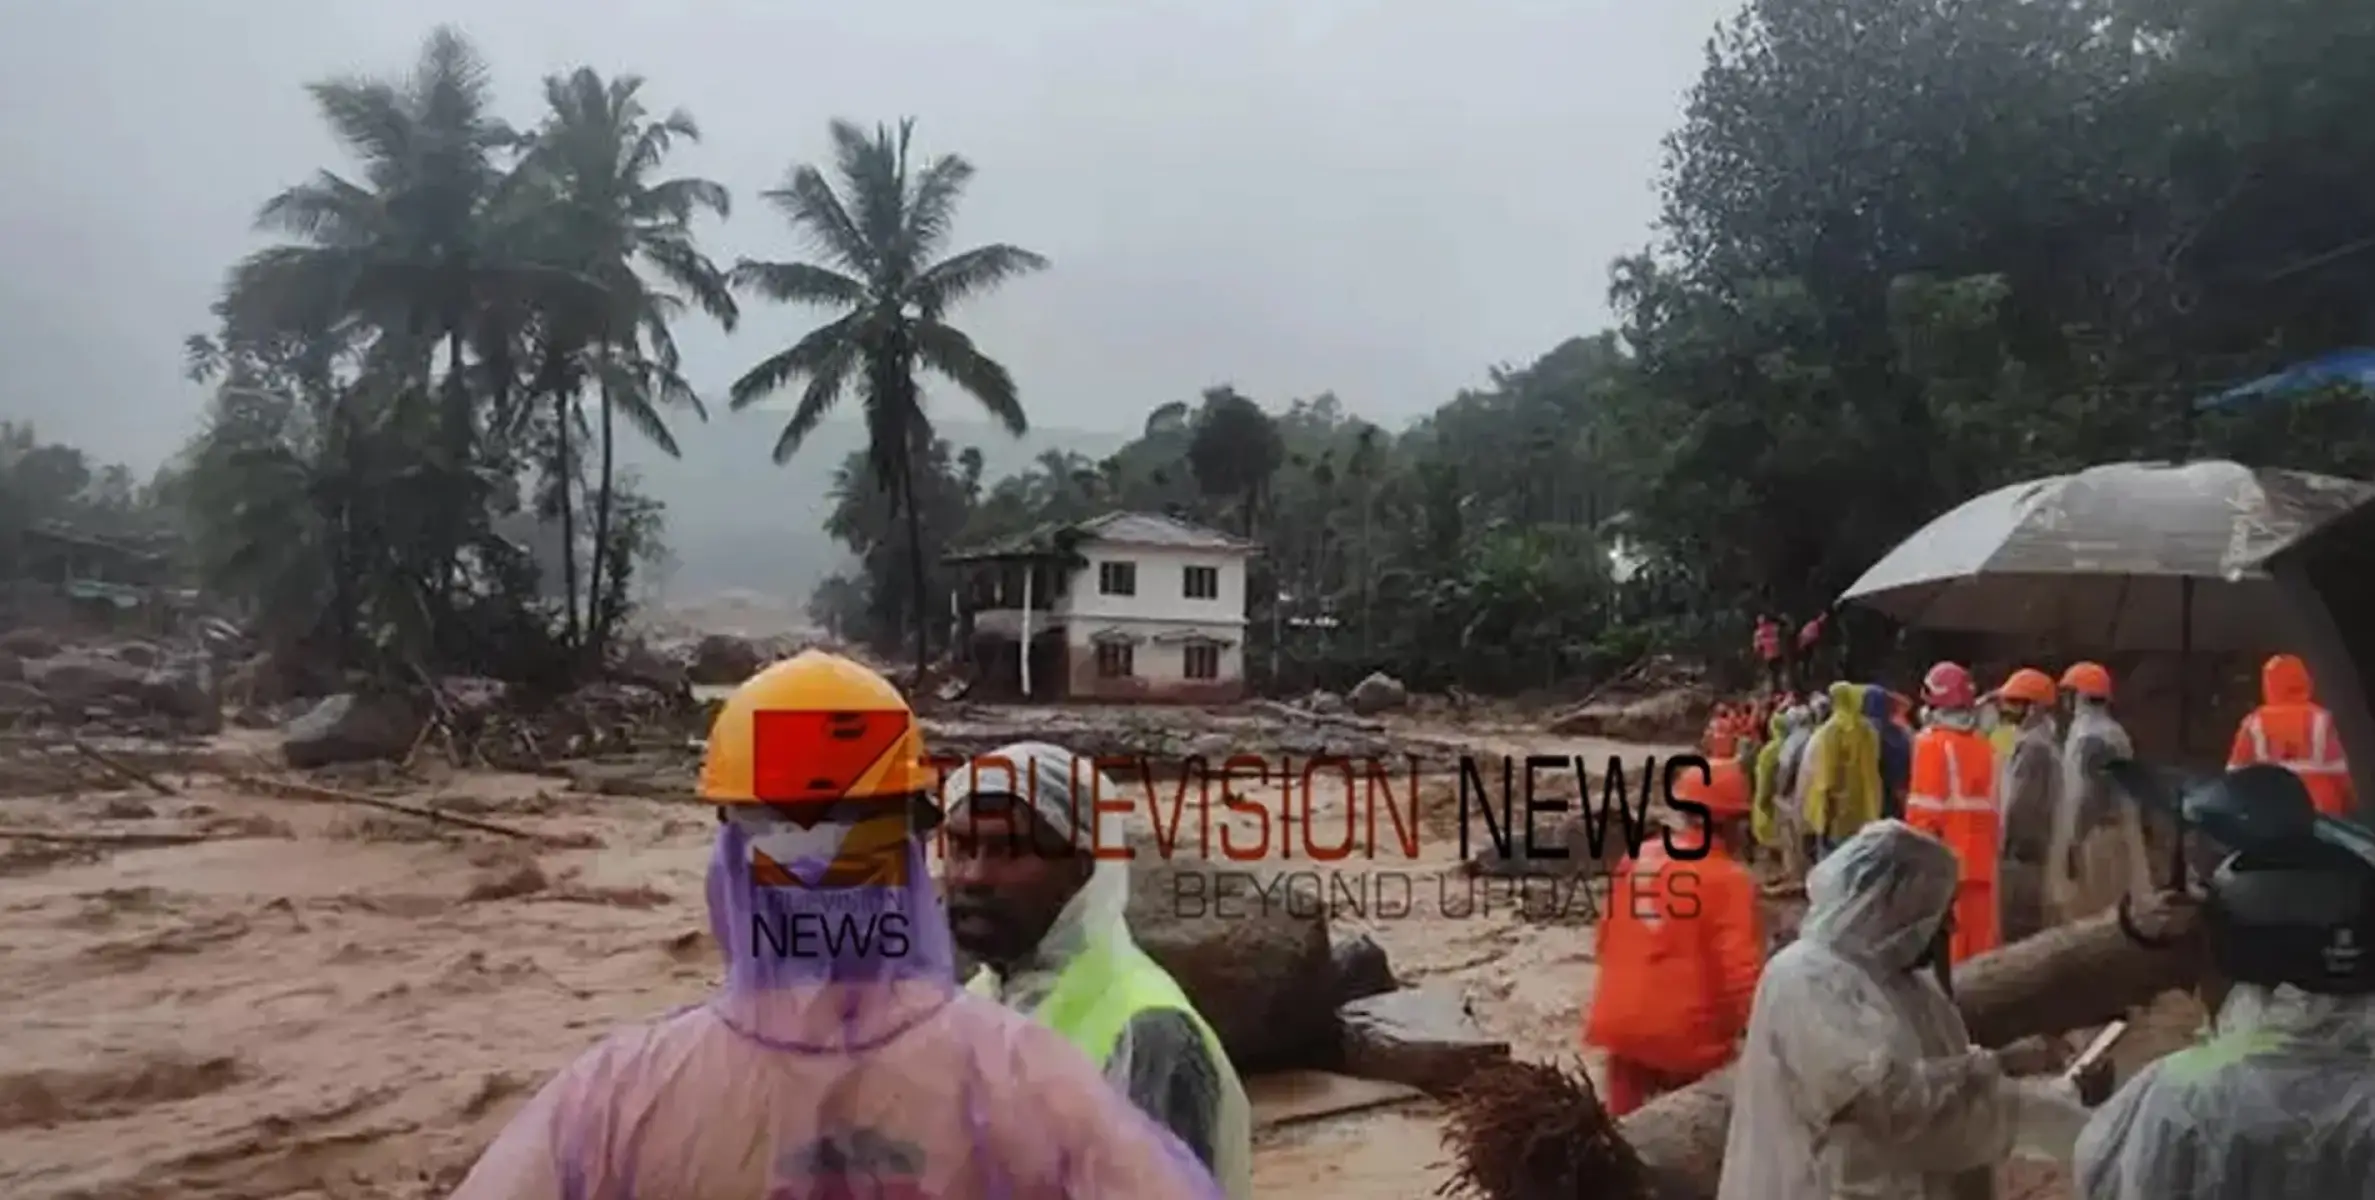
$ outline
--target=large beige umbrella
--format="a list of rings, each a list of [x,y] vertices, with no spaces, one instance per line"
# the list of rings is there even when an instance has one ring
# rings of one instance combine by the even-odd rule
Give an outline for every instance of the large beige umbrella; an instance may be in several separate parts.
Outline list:
[[[2284,640],[2285,601],[2259,560],[2306,530],[2375,496],[2375,484],[2299,472],[2255,469],[2226,460],[2184,464],[2119,463],[1998,488],[1952,509],[1897,545],[1840,597],[1919,627],[2012,635],[2109,652],[2256,649]]]

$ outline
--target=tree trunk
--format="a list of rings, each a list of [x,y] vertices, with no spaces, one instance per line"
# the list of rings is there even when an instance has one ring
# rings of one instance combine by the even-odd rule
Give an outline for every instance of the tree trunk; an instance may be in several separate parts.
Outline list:
[[[2138,905],[2137,924],[2156,936],[2186,939],[2170,950],[2147,949],[2126,937],[2112,913],[2050,930],[1974,959],[1955,974],[1955,998],[1975,1044],[1998,1048],[2025,1037],[2054,1034],[2106,1023],[2166,992],[2192,986],[2203,962],[2191,938],[2197,910],[2185,902],[2159,901]],[[1620,1131],[1650,1169],[1660,1200],[1713,1200],[1719,1180],[1730,1112],[1732,1079],[1729,1067],[1688,1088],[1659,1098],[1621,1120]]]
[[[559,512],[562,528],[562,556],[565,597],[565,628],[568,643],[573,649],[581,645],[578,600],[573,492],[574,472],[572,460],[570,406],[566,392],[556,391],[553,401],[557,430],[557,483]]]
[[[1372,635],[1375,562],[1373,519],[1375,487],[1366,481],[1363,487],[1361,549],[1361,634],[1362,670],[1372,667],[1373,643]]]
[[[594,518],[594,542],[591,562],[587,665],[597,672],[603,667],[613,615],[623,609],[623,597],[610,595],[610,534],[613,504],[614,454],[614,410],[607,378],[599,384],[600,426],[600,461]]]
[[[921,540],[922,522],[916,499],[913,475],[913,458],[911,454],[900,462],[897,481],[898,495],[906,526],[911,593],[911,608],[915,624],[916,688],[922,690],[930,661],[929,642],[929,627],[933,616],[926,593],[927,574],[925,556]]]

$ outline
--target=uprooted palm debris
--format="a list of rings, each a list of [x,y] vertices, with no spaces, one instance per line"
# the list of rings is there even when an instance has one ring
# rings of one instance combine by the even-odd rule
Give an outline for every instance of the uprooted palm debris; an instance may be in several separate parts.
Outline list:
[[[1484,1069],[1460,1087],[1449,1102],[1443,1141],[1454,1152],[1454,1174],[1435,1194],[1465,1200],[1645,1200],[1650,1194],[1648,1172],[1600,1102],[1586,1074],[1554,1064],[1514,1061]]]

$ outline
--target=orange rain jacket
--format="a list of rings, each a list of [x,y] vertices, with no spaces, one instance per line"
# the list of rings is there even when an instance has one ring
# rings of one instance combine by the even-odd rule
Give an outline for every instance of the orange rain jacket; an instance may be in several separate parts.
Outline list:
[[[1996,886],[1998,861],[2002,843],[2002,817],[1996,794],[1997,774],[1993,748],[1987,736],[1973,728],[1935,722],[1915,737],[1905,816],[1906,823],[1943,841],[1956,855],[1960,873],[1954,906],[1950,953],[1955,964],[1998,947],[2000,940]]]
[[[2304,662],[2293,655],[2277,655],[2265,662],[2262,674],[2263,704],[2240,722],[2230,753],[2228,769],[2255,764],[2270,764],[2288,768],[2301,778],[2318,810],[2328,816],[2347,816],[2355,806],[2355,796],[2344,751],[2329,711],[2314,701],[2312,679]]]
[[[1765,955],[1758,910],[1758,887],[1748,871],[1716,844],[1697,861],[1670,857],[1661,838],[1652,837],[1617,873],[1610,894],[1610,908],[1599,925],[1597,978],[1584,1026],[1582,1042],[1616,1056],[1677,1076],[1700,1077],[1729,1063],[1747,1026]]]

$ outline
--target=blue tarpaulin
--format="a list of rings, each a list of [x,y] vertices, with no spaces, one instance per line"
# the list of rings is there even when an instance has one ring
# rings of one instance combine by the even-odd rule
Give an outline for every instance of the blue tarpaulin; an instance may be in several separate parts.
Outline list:
[[[2233,387],[2198,402],[2199,409],[2224,409],[2256,401],[2284,399],[2327,388],[2354,386],[2375,393],[2375,348],[2355,348],[2335,352],[2304,361],[2286,369]]]

